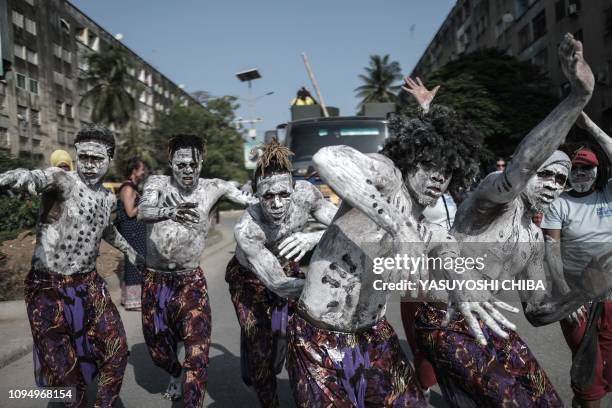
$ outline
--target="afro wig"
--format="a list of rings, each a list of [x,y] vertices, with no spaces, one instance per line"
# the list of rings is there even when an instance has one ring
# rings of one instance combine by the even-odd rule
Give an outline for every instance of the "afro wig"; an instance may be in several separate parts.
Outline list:
[[[481,159],[485,156],[482,134],[471,125],[465,119],[452,109],[441,105],[432,105],[428,113],[424,113],[419,110],[406,110],[401,114],[390,115],[389,126],[391,136],[385,144],[381,153],[390,158],[401,171],[404,176],[416,170],[418,163],[439,168],[452,175],[449,191],[458,191],[469,187],[480,172]]]

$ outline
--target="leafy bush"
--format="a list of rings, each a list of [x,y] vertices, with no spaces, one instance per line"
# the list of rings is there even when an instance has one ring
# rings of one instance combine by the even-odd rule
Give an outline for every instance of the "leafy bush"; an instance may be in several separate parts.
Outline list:
[[[13,197],[8,197],[4,196],[0,198],[0,231],[9,231],[33,228],[36,224],[38,209],[40,205],[40,201],[38,197],[30,198],[29,196],[21,197],[17,196]]]

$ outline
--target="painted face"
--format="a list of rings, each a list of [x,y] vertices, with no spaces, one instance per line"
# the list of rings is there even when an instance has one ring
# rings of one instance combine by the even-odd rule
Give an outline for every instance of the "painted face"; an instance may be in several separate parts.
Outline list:
[[[558,163],[553,163],[540,169],[528,182],[522,194],[532,208],[538,211],[544,211],[563,191],[569,174],[569,170],[565,165]]]
[[[597,178],[597,166],[591,166],[578,164],[572,166],[569,179],[572,188],[577,192],[582,193],[590,191]]]
[[[99,184],[107,173],[110,165],[111,159],[108,152],[107,146],[101,143],[93,141],[86,141],[75,144],[76,154],[77,173],[87,185],[92,186]]]
[[[408,174],[405,181],[408,190],[413,199],[419,204],[423,206],[429,206],[434,204],[446,190],[451,180],[452,173],[442,170],[439,166],[429,163],[419,163],[414,171]]]
[[[189,148],[180,148],[173,155],[170,164],[172,171],[173,177],[180,188],[188,190],[194,189],[197,185],[202,166],[202,162],[200,153],[198,150]]]
[[[276,174],[259,179],[257,183],[257,194],[259,198],[261,207],[266,218],[271,222],[275,224],[281,224],[289,213],[291,205],[291,196],[293,192],[293,180],[291,174]]]

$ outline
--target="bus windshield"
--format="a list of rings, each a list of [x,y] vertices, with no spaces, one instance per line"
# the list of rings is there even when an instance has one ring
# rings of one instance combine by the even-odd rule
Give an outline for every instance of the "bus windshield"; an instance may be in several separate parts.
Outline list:
[[[290,133],[287,138],[288,145],[293,152],[292,163],[295,172],[300,175],[304,175],[313,171],[312,167],[312,157],[320,148],[335,145],[345,145],[350,146],[363,153],[372,153],[377,152],[382,148],[386,135],[386,122],[382,120],[347,120],[335,122],[321,122],[298,124],[291,125]]]

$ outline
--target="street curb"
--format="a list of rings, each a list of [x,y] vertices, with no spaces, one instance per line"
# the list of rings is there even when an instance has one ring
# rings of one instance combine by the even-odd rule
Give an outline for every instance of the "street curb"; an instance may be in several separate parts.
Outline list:
[[[30,341],[15,348],[1,355],[0,356],[0,369],[12,363],[26,355],[32,351],[32,345],[34,344]]]
[[[19,319],[26,315],[26,308],[24,300],[16,300],[12,301],[4,301],[0,302],[0,322],[4,320],[8,320]]]

